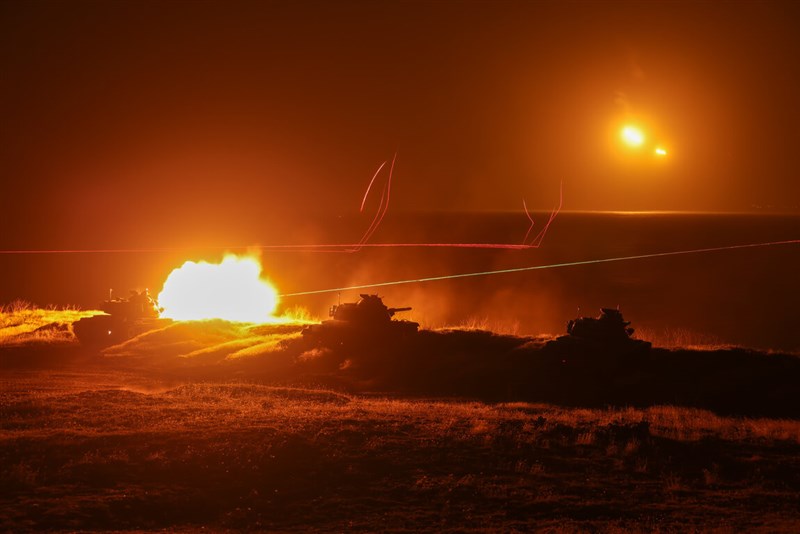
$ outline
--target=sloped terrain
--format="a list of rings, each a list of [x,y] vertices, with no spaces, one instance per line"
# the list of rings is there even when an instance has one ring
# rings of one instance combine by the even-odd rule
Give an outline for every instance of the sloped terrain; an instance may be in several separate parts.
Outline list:
[[[477,402],[412,400],[353,396],[326,390],[271,387],[239,383],[195,383],[148,392],[97,385],[96,390],[75,384],[98,376],[30,376],[3,392],[0,442],[3,488],[0,492],[0,524],[6,530],[51,529],[152,529],[379,530],[438,531],[480,529],[507,531],[550,527],[560,531],[576,529],[629,529],[673,531],[729,527],[788,531],[800,525],[797,504],[800,491],[800,425],[796,422],[720,418],[704,411],[664,407],[610,410],[564,409],[553,406],[523,403],[487,405]],[[35,390],[40,380],[56,387],[45,392]]]
[[[300,324],[254,325],[215,321],[167,324],[117,345],[98,350],[70,342],[49,343],[41,339],[0,348],[0,478],[0,530],[207,530],[432,531],[495,530],[689,531],[702,530],[796,531],[800,526],[800,427],[797,395],[798,357],[730,348],[699,351],[658,349],[634,355],[476,330],[440,330],[389,341],[366,337],[342,346],[322,347],[303,339]]]

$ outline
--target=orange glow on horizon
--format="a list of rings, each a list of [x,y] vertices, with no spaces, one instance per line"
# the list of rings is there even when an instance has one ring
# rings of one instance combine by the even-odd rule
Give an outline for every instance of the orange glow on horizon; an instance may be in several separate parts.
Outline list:
[[[270,322],[274,320],[273,314],[278,304],[278,293],[274,286],[260,277],[262,269],[261,263],[256,257],[229,255],[225,256],[221,263],[215,264],[202,261],[198,263],[188,260],[180,267],[173,270],[167,278],[158,297],[159,306],[163,308],[162,317],[178,320],[196,320],[219,319],[240,322]]]

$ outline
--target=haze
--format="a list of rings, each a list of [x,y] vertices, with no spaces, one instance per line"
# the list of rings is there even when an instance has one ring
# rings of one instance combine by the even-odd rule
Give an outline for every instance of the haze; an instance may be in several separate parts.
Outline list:
[[[301,225],[306,213],[355,213],[367,181],[380,163],[399,151],[393,210],[518,210],[524,196],[532,209],[551,209],[562,180],[567,210],[693,210],[736,211],[797,209],[799,188],[793,156],[799,113],[795,102],[800,76],[796,4],[786,3],[317,2],[4,2],[0,8],[0,157],[3,185],[2,206],[3,248],[160,245],[189,240],[245,244],[270,224]],[[641,124],[651,138],[666,144],[670,157],[659,160],[622,151],[615,130],[630,118]]]

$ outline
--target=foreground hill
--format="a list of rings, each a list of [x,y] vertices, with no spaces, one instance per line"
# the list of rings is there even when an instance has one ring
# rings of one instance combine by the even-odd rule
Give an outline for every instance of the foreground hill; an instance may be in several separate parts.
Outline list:
[[[638,350],[628,353],[615,346],[554,343],[552,338],[512,336],[477,330],[449,330],[425,331],[395,339],[370,338],[367,332],[343,344],[319,344],[303,339],[301,324],[256,325],[218,321],[162,322],[158,327],[111,347],[88,347],[60,338],[57,343],[32,337],[27,343],[0,345],[0,366],[51,366],[81,358],[91,365],[101,365],[175,379],[252,380],[263,384],[320,385],[351,393],[378,392],[395,395],[450,396],[495,402],[549,402],[569,406],[646,406],[667,404],[708,409],[721,414],[800,418],[800,356],[729,347],[702,349],[666,349]]]
[[[489,530],[501,532],[549,529],[558,533],[579,530],[684,532],[698,530],[796,531],[800,526],[800,423],[786,421],[721,418],[705,411],[671,407],[611,409],[569,409],[530,403],[493,404],[354,396],[323,390],[272,387],[240,383],[189,383],[168,387],[109,370],[90,373],[63,369],[58,372],[2,371],[6,386],[0,396],[0,530],[14,532],[34,530],[182,530],[449,531]]]
[[[543,338],[506,336],[480,331],[428,331],[390,343],[372,340],[331,348],[304,342],[300,325],[251,325],[213,321],[198,323],[167,323],[116,346],[94,349],[77,344],[61,326],[0,347],[0,531],[97,530],[437,531],[645,531],[682,532],[700,530],[791,532],[800,530],[800,428],[796,382],[800,373],[798,357],[739,349],[691,350],[654,349],[634,356],[599,350],[568,350]]]

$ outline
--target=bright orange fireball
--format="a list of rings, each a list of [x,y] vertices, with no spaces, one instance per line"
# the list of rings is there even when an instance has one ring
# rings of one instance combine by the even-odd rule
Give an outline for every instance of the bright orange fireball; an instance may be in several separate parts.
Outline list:
[[[159,305],[163,308],[162,317],[180,320],[224,319],[229,321],[248,322],[270,322],[278,303],[278,291],[268,282],[260,278],[262,268],[260,262],[257,258],[243,256],[227,255],[220,264],[188,261],[170,273],[158,298]]]

